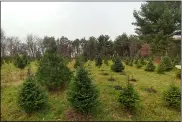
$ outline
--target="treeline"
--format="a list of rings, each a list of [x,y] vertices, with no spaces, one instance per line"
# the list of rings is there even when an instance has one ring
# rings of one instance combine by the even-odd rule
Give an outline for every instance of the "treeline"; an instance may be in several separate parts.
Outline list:
[[[141,9],[138,11],[134,10],[133,15],[136,21],[131,23],[136,26],[135,30],[136,30],[137,35],[128,35],[124,33],[118,36],[113,40],[111,40],[109,35],[101,35],[98,37],[91,37],[87,39],[83,38],[80,39],[70,40],[66,37],[62,36],[61,38],[50,37],[46,37],[40,38],[31,34],[27,35],[26,40],[20,41],[18,37],[6,37],[4,32],[1,28],[1,57],[12,57],[21,54],[25,54],[34,59],[40,58],[44,54],[47,47],[51,46],[52,41],[56,42],[58,49],[59,54],[66,57],[73,58],[78,56],[82,56],[86,59],[95,59],[99,54],[103,58],[108,58],[118,55],[116,56],[124,57],[122,56],[130,57],[139,56],[143,54],[146,56],[150,55],[159,56],[164,56],[167,52],[169,56],[174,57],[177,55],[180,55],[181,45],[181,41],[177,40],[177,41],[171,38],[173,33],[178,30],[181,30],[181,1],[173,1],[175,2],[170,1],[166,2],[166,1],[155,2],[151,1],[152,2],[147,2],[141,5]],[[141,52],[141,48],[145,48],[142,50],[145,52]]]
[[[66,37],[63,36],[60,38],[55,39],[55,37],[51,37],[45,36],[44,38],[40,38],[33,35],[32,34],[28,35],[24,43],[17,37],[5,37],[4,31],[2,29],[1,31],[1,36],[2,34],[1,41],[1,56],[3,57],[10,56],[8,57],[13,57],[17,55],[24,54],[29,56],[32,58],[39,58],[44,54],[46,49],[51,46],[52,42],[55,42],[58,49],[59,54],[66,57],[73,58],[77,56],[82,56],[86,57],[91,60],[95,59],[97,55],[100,55],[104,57],[111,57],[115,55],[124,56],[133,56],[140,50],[141,46],[143,43],[139,40],[137,36],[133,35],[127,36],[127,34],[123,33],[124,34],[118,36],[113,42],[108,35],[101,35],[97,38],[93,36],[86,40],[85,38],[80,39],[70,40]]]

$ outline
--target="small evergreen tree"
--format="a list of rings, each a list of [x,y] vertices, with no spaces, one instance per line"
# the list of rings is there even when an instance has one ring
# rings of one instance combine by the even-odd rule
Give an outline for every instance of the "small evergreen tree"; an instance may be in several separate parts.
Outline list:
[[[176,65],[180,65],[181,64],[181,60],[179,56],[178,55],[174,58],[173,63],[174,67]]]
[[[167,104],[169,106],[179,109],[181,108],[181,103],[180,105],[181,101],[181,97],[180,88],[176,86],[172,85],[171,84],[167,91],[164,92],[164,96],[163,96],[165,101]]]
[[[157,66],[157,70],[156,70],[158,74],[163,74],[165,71],[165,67],[163,63],[162,62]]]
[[[164,70],[167,71],[171,70],[173,67],[171,59],[169,56],[164,56],[161,63],[164,65]]]
[[[139,97],[138,93],[137,93],[132,85],[133,84],[128,83],[127,87],[123,88],[120,93],[119,96],[118,100],[120,104],[124,106],[124,108],[130,110],[128,111],[132,111],[136,109],[136,106],[139,102]]]
[[[125,64],[128,65],[129,65],[129,60],[128,56],[125,60]]]
[[[125,67],[124,66],[120,60],[119,57],[117,57],[114,62],[112,66],[111,65],[111,70],[115,72],[122,72],[123,71]]]
[[[129,64],[129,66],[133,66],[133,59],[130,59],[129,62],[128,66]]]
[[[149,60],[145,68],[145,71],[148,71],[153,72],[155,70],[155,66],[152,61],[153,60]]]
[[[134,60],[134,64],[137,64],[138,63],[138,59],[137,58]]]
[[[102,63],[102,59],[100,55],[99,54],[96,58],[96,65],[97,67],[101,67]]]
[[[104,63],[108,66],[109,65],[108,60],[108,58],[106,56],[104,59]]]
[[[80,58],[76,58],[75,62],[74,67],[75,68],[83,66],[83,63]]]
[[[16,55],[14,58],[14,65],[18,68],[23,69],[29,64],[29,60],[27,56],[25,55]]]
[[[98,92],[95,88],[95,87],[92,83],[92,81],[90,77],[88,76],[88,72],[82,67],[78,67],[76,73],[76,75],[73,82],[72,83],[68,92],[68,100],[73,108],[79,111],[84,113],[88,113],[92,111],[95,106],[97,105],[98,99]]]
[[[46,95],[48,95],[46,91],[37,84],[36,85],[35,77],[34,79],[31,75],[31,77],[28,77],[23,84],[19,92],[18,97],[18,103],[21,108],[27,113],[31,113],[40,109],[43,108],[47,101],[48,96]]]
[[[137,68],[141,68],[142,66],[141,62],[137,62],[136,67]]]
[[[145,61],[144,57],[141,57],[140,62],[142,65],[146,65],[146,61]]]
[[[176,77],[179,79],[181,79],[181,70],[178,69],[176,72]]]
[[[38,79],[38,80],[42,85],[46,86],[49,90],[53,90],[55,88],[59,87],[64,84],[68,81],[70,81],[72,74],[70,70],[68,68],[64,63],[62,58],[57,52],[56,43],[54,42],[52,42],[51,47],[49,47],[41,59],[39,65],[36,75]]]

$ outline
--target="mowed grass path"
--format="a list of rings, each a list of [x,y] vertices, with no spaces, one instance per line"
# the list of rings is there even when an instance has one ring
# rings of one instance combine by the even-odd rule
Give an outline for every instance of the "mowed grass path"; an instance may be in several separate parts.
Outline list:
[[[115,73],[110,70],[111,61],[109,62],[109,66],[104,65],[100,68],[95,67],[95,62],[89,61],[84,65],[88,70],[90,75],[93,80],[93,84],[95,84],[100,93],[99,97],[100,103],[98,107],[95,112],[91,115],[90,120],[111,120],[134,120],[154,120],[158,121],[163,120],[180,120],[180,111],[166,107],[163,102],[162,97],[163,93],[168,87],[172,83],[176,85],[180,86],[180,80],[175,78],[175,71],[171,71],[166,73],[167,74],[160,75],[155,72],[145,72],[143,68],[139,69],[129,66],[125,66],[125,70],[126,74],[132,74],[137,81],[138,82],[133,82],[135,88],[140,96],[141,102],[138,108],[138,112],[134,115],[127,112],[120,106],[117,100],[118,94],[119,96],[119,91],[114,89],[113,85],[118,85],[122,87],[126,86],[127,75],[122,75],[118,73]],[[67,89],[62,90],[58,90],[54,92],[49,92],[49,99],[47,107],[42,110],[30,115],[28,115],[21,110],[16,103],[17,99],[17,93],[23,81],[26,77],[27,67],[22,71],[16,68],[11,64],[6,64],[1,67],[1,116],[2,120],[64,120],[73,120],[74,116],[70,117],[68,114],[72,109],[68,103],[66,93]],[[36,72],[37,66],[37,62],[31,62],[30,66],[33,72]],[[150,93],[145,90],[145,88],[149,88],[152,87],[158,92],[154,93]],[[73,71],[74,60],[67,65]],[[112,75],[115,79],[115,81],[107,81]],[[108,75],[104,75],[101,73],[108,73]],[[79,117],[77,114],[77,118],[79,121]],[[23,76],[19,75],[22,74]],[[87,117],[84,118],[87,119]]]

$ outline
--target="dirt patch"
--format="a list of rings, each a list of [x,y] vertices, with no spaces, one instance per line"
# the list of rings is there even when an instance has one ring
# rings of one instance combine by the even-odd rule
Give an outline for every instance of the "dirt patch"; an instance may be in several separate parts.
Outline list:
[[[150,93],[156,93],[157,91],[152,87],[148,88],[145,88],[145,92],[146,91]]]
[[[111,76],[108,80],[108,81],[112,81],[112,82],[116,80]]]
[[[117,85],[112,87],[116,88],[114,89],[116,90],[120,90],[124,89],[120,86]]]
[[[49,90],[51,94],[55,94],[59,95],[59,93],[63,93],[66,89],[66,86],[68,85],[62,84],[61,86],[53,89],[49,89]]]
[[[102,73],[100,74],[102,75],[106,75],[104,76],[109,75],[108,73],[104,72]]]
[[[134,78],[132,78],[128,80],[131,81],[135,82],[138,81]]]
[[[68,120],[73,121],[92,121],[92,116],[89,114],[83,114],[83,113],[72,110],[68,110],[66,113],[66,118],[67,116]]]

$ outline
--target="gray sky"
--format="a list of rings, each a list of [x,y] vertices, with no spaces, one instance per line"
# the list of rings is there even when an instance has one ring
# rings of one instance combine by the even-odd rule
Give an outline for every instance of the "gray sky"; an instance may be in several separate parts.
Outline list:
[[[113,39],[124,32],[128,34],[134,34],[134,27],[131,23],[135,21],[133,14],[133,9],[139,10],[142,2],[77,2],[73,3],[69,2],[70,3],[62,2],[1,2],[1,23],[2,27],[5,32],[6,36],[18,36],[21,40],[25,39],[26,35],[31,33],[40,37],[46,36],[53,36],[58,37],[65,36],[72,40],[79,38],[86,37],[86,40],[89,36],[93,36],[97,37],[102,34],[107,34]]]

